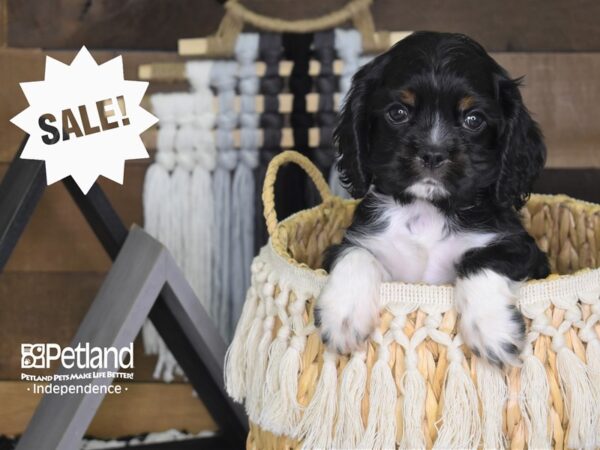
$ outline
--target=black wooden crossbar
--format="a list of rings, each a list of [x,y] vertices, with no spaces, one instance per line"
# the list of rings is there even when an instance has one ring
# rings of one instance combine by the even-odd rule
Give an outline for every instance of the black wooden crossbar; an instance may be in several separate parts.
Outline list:
[[[179,306],[171,289],[165,285],[150,312],[149,318],[183,370],[196,392],[219,427],[219,435],[194,448],[208,448],[218,442],[219,448],[244,448],[248,425],[244,411],[229,399],[223,386],[222,361],[217,361],[210,343],[214,337],[202,334],[202,330],[191,330],[192,323],[179,323],[177,317],[183,316],[172,309]],[[24,160],[19,157],[26,142],[26,137],[0,185],[0,273],[3,269],[8,259],[38,203],[46,185],[44,161]],[[128,231],[111,205],[101,188],[96,183],[85,196],[70,176],[63,181],[65,185],[102,245],[112,260],[116,258],[128,235]],[[175,450],[191,448],[191,442],[179,441],[161,445]]]

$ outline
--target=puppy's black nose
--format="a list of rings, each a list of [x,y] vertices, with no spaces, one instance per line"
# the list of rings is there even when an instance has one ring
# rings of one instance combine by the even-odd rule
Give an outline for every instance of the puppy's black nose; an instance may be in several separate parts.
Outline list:
[[[425,167],[429,169],[435,169],[439,167],[445,163],[448,159],[448,152],[444,150],[439,149],[435,149],[424,152],[418,156],[419,159],[423,165]]]

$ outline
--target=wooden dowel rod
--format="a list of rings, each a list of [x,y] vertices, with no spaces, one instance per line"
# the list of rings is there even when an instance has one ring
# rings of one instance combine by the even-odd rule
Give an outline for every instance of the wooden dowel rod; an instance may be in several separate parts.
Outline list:
[[[206,38],[187,38],[178,40],[178,53],[182,56],[199,56],[210,57],[208,44]],[[381,51],[384,51],[413,32],[409,31],[393,31],[388,33],[384,32],[378,32],[375,41],[381,43]]]
[[[281,128],[281,135],[280,146],[284,149],[289,149],[294,148],[293,128]],[[143,141],[146,147],[150,149],[156,149],[157,130],[155,126],[144,133],[142,136]],[[318,147],[320,142],[320,130],[317,128],[309,128],[309,137],[308,141],[309,147]],[[232,131],[235,148],[239,148],[241,143],[241,132],[239,128]],[[258,144],[261,148],[263,144],[263,130],[258,128]],[[216,138],[216,130],[213,130],[214,134]]]
[[[182,82],[187,81],[185,67],[185,63],[178,62],[174,63],[156,63],[140,65],[138,69],[138,78],[142,80],[149,80],[167,82]],[[279,63],[278,74],[283,77],[289,77],[293,68],[292,61],[284,60]],[[309,76],[316,76],[320,74],[321,70],[320,62],[312,59],[309,63]],[[266,64],[263,62],[255,62],[256,74],[259,77],[263,77],[266,71]],[[339,76],[342,72],[344,64],[342,60],[335,60],[333,63],[333,73]]]
[[[292,112],[293,106],[293,94],[278,94],[278,100],[279,106],[277,112],[284,114],[288,114]],[[319,102],[320,98],[318,93],[310,93],[306,95],[306,111],[310,113],[317,113],[319,110]],[[265,112],[265,97],[261,95],[255,96],[255,112],[259,114]],[[239,95],[234,98],[234,111],[239,112],[241,111],[241,99]],[[338,93],[334,93],[334,111],[339,109],[341,95]],[[146,109],[152,111],[150,96],[145,96],[142,105]],[[213,112],[218,113],[219,109],[219,99],[215,96],[212,102],[213,103],[212,108]]]

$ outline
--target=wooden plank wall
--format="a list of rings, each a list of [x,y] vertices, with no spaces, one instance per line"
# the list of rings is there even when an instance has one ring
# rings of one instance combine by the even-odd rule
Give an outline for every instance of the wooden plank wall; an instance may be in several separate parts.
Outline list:
[[[379,29],[400,30],[427,29],[464,32],[481,41],[514,76],[526,75],[525,100],[546,134],[550,152],[549,165],[554,168],[600,168],[600,130],[597,119],[600,96],[600,29],[597,25],[600,3],[596,0],[567,0],[496,1],[376,0],[372,10]],[[177,38],[202,36],[215,31],[224,9],[215,0],[194,0],[139,2],[105,0],[0,0],[0,179],[5,172],[24,134],[8,120],[27,105],[17,83],[42,79],[45,54],[68,63],[81,44],[97,50],[93,52],[99,62],[123,53],[126,79],[135,79],[140,63],[179,60],[175,52]],[[0,434],[21,432],[38,400],[19,384],[20,342],[46,341],[68,344],[111,264],[60,182],[49,187],[0,279]],[[106,437],[177,427],[197,431],[215,426],[198,400],[191,396],[191,388],[180,381],[171,387],[152,382],[154,359],[144,355],[140,343],[136,343],[135,387],[119,398],[112,398],[104,404],[89,432]],[[144,173],[150,161],[127,162],[124,186],[100,181],[115,208],[127,225],[142,222],[141,194]],[[292,19],[317,16],[342,5],[347,1],[243,0],[246,5],[259,12]],[[150,92],[181,89],[186,86],[151,83]],[[152,132],[143,136],[152,148]],[[599,172],[587,171],[588,180]]]
[[[117,48],[174,50],[178,37],[193,37],[215,32],[224,11],[216,0],[155,0],[148,2],[107,0],[8,0],[10,19],[8,38],[9,45],[17,47],[39,47],[41,42],[45,48],[78,48],[83,41],[91,48]],[[372,9],[375,22],[378,29],[399,30],[430,30],[463,32],[477,39],[490,51],[600,51],[600,28],[596,25],[600,14],[600,3],[595,0],[491,0],[485,1],[463,0],[444,1],[434,0],[375,0]],[[244,5],[260,13],[290,19],[316,17],[340,7],[348,0],[304,0],[242,0]]]

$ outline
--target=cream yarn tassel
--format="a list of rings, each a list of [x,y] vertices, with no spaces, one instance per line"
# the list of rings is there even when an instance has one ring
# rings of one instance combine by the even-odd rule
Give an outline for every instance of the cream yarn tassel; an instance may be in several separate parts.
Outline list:
[[[261,412],[259,423],[265,428],[271,430],[276,434],[283,434],[285,413],[282,407],[282,401],[280,393],[280,370],[282,361],[289,344],[289,340],[290,330],[289,326],[284,324],[279,328],[275,340],[272,342],[268,351],[268,364],[265,377],[264,390],[263,398],[269,400],[264,402],[263,408]]]
[[[293,336],[290,341],[290,345],[286,350],[282,357],[278,370],[279,388],[273,397],[270,401],[272,405],[269,409],[268,418],[280,433],[292,436],[296,435],[302,409],[297,399],[298,391],[298,378],[302,363],[302,356],[306,343],[306,336]]]
[[[269,347],[272,341],[273,330],[275,318],[274,301],[273,297],[274,287],[272,283],[268,281],[263,289],[265,297],[263,301],[264,309],[264,319],[261,323],[261,329],[258,335],[258,345],[251,347],[255,352],[251,359],[252,365],[250,376],[251,383],[248,398],[253,400],[246,404],[249,417],[254,423],[259,423],[260,419],[260,415],[263,408],[263,393],[268,360]]]
[[[367,425],[364,436],[359,444],[359,448],[380,449],[389,449],[395,447],[396,429],[395,411],[397,398],[397,391],[392,372],[388,364],[389,356],[389,345],[391,341],[391,336],[382,337],[380,332],[376,329],[373,339],[379,346],[377,360],[372,368],[369,395],[369,411]]]
[[[303,448],[308,449],[326,449],[331,448],[332,444],[334,420],[336,413],[337,373],[336,364],[337,356],[333,353],[326,351],[323,355],[323,364],[318,383],[314,394],[302,417],[298,429],[297,436],[299,440],[303,441]]]
[[[506,438],[503,432],[503,410],[508,397],[508,388],[503,373],[498,369],[480,360],[477,360],[477,387],[481,401],[483,418],[482,419],[482,440],[483,448],[488,449],[502,449],[506,448]]]
[[[599,402],[597,388],[593,384],[585,364],[570,350],[562,344],[562,334],[554,335],[553,346],[557,352],[557,368],[561,387],[569,415],[569,432],[567,440],[568,448],[594,448],[595,444],[598,422],[598,406]]]
[[[245,380],[248,369],[248,362],[246,358],[246,351],[244,344],[248,337],[252,320],[257,308],[258,298],[254,287],[251,287],[248,291],[242,312],[234,338],[226,353],[224,365],[224,380],[227,393],[237,402],[241,403],[246,396],[246,385]]]
[[[598,301],[600,294],[597,290],[595,291],[580,294],[581,300],[586,303],[591,304],[591,314],[587,319],[584,327],[580,330],[579,335],[583,342],[587,343],[586,352],[586,358],[589,375],[593,385],[596,389],[596,393],[600,398],[600,339],[595,329],[596,325],[600,320],[600,304]],[[597,426],[596,445],[600,446],[600,418]]]
[[[529,351],[529,354],[524,356],[524,363],[521,369],[520,409],[526,425],[528,434],[528,438],[527,442],[528,448],[535,449],[550,449],[549,410],[548,404],[550,395],[548,381],[546,371],[541,361]]]
[[[405,349],[405,372],[401,380],[401,391],[403,395],[403,430],[400,448],[405,449],[425,448],[425,442],[423,428],[423,420],[425,413],[426,387],[425,381],[418,369],[417,347],[423,342],[431,330],[435,330],[441,321],[441,315],[429,314],[426,320],[425,326],[415,331],[411,340],[402,332],[406,322],[405,312],[395,311],[396,315],[390,326],[395,339]]]
[[[343,370],[339,390],[336,425],[333,441],[333,447],[337,449],[356,448],[365,432],[361,411],[361,405],[365,394],[365,390],[367,382],[367,368],[365,362],[366,355],[365,352],[355,352]]]
[[[275,340],[271,343],[268,354],[268,364],[265,377],[263,398],[268,399],[264,403],[260,418],[260,425],[271,430],[277,434],[283,434],[285,427],[285,419],[286,415],[281,394],[281,382],[286,383],[285,378],[280,379],[280,371],[285,353],[290,343],[290,336],[291,330],[287,313],[287,304],[289,297],[289,291],[285,288],[280,291],[275,301],[281,325],[277,333]],[[300,365],[293,364],[292,369],[284,367],[285,376],[297,378],[297,371]],[[293,372],[288,375],[289,370]],[[289,360],[285,362],[289,365]]]
[[[442,423],[433,449],[474,449],[478,447],[481,434],[481,427],[479,413],[479,404],[476,389],[469,375],[462,364],[464,357],[460,348],[462,342],[457,335],[448,350],[448,356],[449,364],[444,385]]]
[[[425,444],[422,426],[422,422],[425,411],[426,388],[425,381],[416,366],[406,370],[402,380],[402,392],[404,397],[403,402],[404,420],[403,435],[399,448],[406,449],[424,448]],[[417,365],[415,360],[413,364]]]

